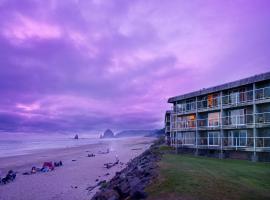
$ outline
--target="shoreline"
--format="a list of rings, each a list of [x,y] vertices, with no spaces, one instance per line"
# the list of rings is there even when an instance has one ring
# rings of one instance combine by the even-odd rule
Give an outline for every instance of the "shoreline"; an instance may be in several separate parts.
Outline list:
[[[146,187],[147,187],[157,178],[158,174],[157,170],[158,168],[158,163],[161,159],[162,155],[159,149],[160,145],[164,143],[162,139],[158,139],[147,149],[142,153],[128,162],[126,167],[115,175],[112,179],[107,182],[104,182],[98,185],[99,189],[96,193],[91,200],[112,200],[139,199],[143,199],[147,198],[147,194],[145,191]]]
[[[42,150],[34,153],[20,156],[4,157],[0,158],[0,169],[3,175],[7,170],[11,169],[17,171],[18,173],[16,180],[6,185],[0,185],[0,192],[1,200],[18,199],[35,199],[39,200],[58,199],[90,199],[95,194],[96,190],[88,191],[87,188],[93,186],[99,182],[104,180],[108,181],[114,176],[116,172],[121,171],[131,159],[139,155],[147,149],[156,138],[137,137],[135,138],[125,138],[109,140],[101,140],[99,143],[66,148]],[[55,169],[51,172],[45,173],[39,173],[31,175],[22,175],[23,172],[31,170],[32,165],[33,166],[41,167],[42,163],[46,161],[59,161],[60,159],[63,163],[63,166]],[[117,156],[122,164],[117,165],[109,169],[104,168],[104,164],[110,162],[115,162],[116,156]],[[104,154],[98,152],[103,152],[109,148],[111,152]],[[88,153],[97,155],[94,157],[87,157]]]

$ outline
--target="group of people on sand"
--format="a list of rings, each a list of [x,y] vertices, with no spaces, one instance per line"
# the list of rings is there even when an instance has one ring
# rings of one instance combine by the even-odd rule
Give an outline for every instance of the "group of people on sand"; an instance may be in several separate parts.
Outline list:
[[[15,180],[16,176],[16,172],[12,171],[14,170],[9,170],[7,174],[4,178],[1,178],[1,173],[0,176],[0,184],[6,184]]]
[[[38,172],[48,172],[53,171],[55,167],[59,167],[63,165],[62,161],[61,160],[58,162],[44,162],[42,168],[38,168],[34,166],[32,168],[30,172],[24,172],[23,175],[27,175],[34,174]]]
[[[53,170],[54,170],[55,167],[59,167],[63,165],[62,161],[61,160],[58,162],[44,162],[42,168],[38,168],[34,166],[32,168],[30,172],[24,172],[23,175],[27,175],[34,174],[38,172],[49,172]],[[7,174],[2,178],[0,172],[0,185],[2,184],[6,184],[15,180],[17,172],[12,171],[14,170],[9,170]]]

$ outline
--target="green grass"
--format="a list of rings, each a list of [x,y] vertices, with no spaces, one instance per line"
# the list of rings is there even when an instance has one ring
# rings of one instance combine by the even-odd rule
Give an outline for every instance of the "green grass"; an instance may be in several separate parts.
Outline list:
[[[160,163],[159,176],[158,180],[146,189],[149,194],[149,199],[164,199],[169,200],[186,199],[219,200],[224,199],[232,200],[241,199],[245,200],[250,199],[270,199],[270,165],[265,163],[253,163],[249,161],[233,160],[222,160],[210,158],[171,154],[165,153]],[[164,152],[162,148],[160,150]]]

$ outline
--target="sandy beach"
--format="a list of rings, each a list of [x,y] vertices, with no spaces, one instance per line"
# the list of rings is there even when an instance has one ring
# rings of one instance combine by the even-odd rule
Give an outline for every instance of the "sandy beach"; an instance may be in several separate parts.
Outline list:
[[[97,188],[90,192],[86,188],[96,185],[99,181],[108,180],[114,176],[116,172],[124,168],[126,163],[131,159],[137,156],[147,149],[152,143],[155,138],[137,137],[131,138],[109,139],[100,140],[100,143],[60,149],[41,150],[32,154],[0,158],[0,169],[3,175],[4,174],[11,169],[17,172],[16,180],[6,185],[0,185],[0,200],[53,200],[57,199],[74,200],[89,200],[95,193]],[[60,160],[63,162],[63,166],[55,168],[53,171],[45,173],[40,172],[36,174],[28,175],[22,175],[23,172],[30,171],[32,166],[41,167],[44,161],[58,161]],[[119,164],[109,169],[105,168],[103,164],[110,162],[115,162],[117,156],[121,162],[125,164],[121,165]],[[96,157],[87,157],[87,155],[93,153]],[[107,151],[109,149],[109,153],[105,154],[99,153]]]

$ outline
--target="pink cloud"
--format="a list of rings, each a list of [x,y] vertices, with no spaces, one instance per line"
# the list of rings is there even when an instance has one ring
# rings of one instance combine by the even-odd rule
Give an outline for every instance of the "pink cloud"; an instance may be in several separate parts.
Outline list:
[[[61,31],[59,27],[58,26],[47,23],[41,21],[37,21],[34,19],[21,15],[22,14],[17,14],[15,19],[17,19],[12,23],[7,25],[7,27],[3,30],[3,34],[8,38],[12,38],[18,40],[25,40],[33,38],[44,39],[48,39],[59,38],[61,35]]]

